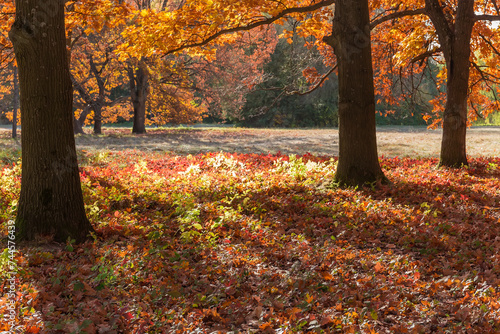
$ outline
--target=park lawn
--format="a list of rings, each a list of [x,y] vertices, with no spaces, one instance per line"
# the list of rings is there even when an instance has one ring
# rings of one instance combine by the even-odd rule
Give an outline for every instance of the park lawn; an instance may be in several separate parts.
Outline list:
[[[339,142],[338,129],[327,129],[238,128],[226,127],[220,128],[210,127],[149,128],[147,135],[131,135],[131,129],[104,127],[102,135],[76,135],[76,149],[96,152],[105,150],[120,151],[133,149],[141,151],[175,152],[181,155],[194,154],[205,152],[233,152],[244,153],[275,154],[279,152],[286,155],[311,153],[320,156],[338,156],[338,148]],[[388,157],[405,156],[430,158],[439,156],[442,137],[442,131],[429,129],[425,127],[399,126],[378,126],[377,131],[377,137],[378,155]],[[467,154],[472,157],[491,156],[500,156],[500,127],[474,127],[467,130]],[[19,154],[21,146],[20,139],[14,140],[10,138],[11,133],[6,129],[0,128],[0,160],[8,161]],[[85,130],[90,133],[90,128]]]
[[[338,332],[343,333],[500,333],[500,159],[474,157],[469,167],[460,169],[436,169],[436,158],[381,158],[381,165],[391,184],[369,186],[363,189],[340,189],[331,185],[337,162],[330,157],[215,153],[177,155],[173,153],[128,151],[115,152],[101,151],[79,151],[81,177],[87,213],[96,231],[91,241],[81,245],[55,245],[48,240],[17,244],[19,273],[16,302],[19,325],[26,332],[126,333],[206,333],[230,331],[248,333]],[[5,160],[0,168],[0,224],[5,249],[8,220],[13,219],[20,185],[20,164]],[[0,308],[5,308],[7,285],[3,284]],[[8,253],[4,251],[0,263],[3,267]]]

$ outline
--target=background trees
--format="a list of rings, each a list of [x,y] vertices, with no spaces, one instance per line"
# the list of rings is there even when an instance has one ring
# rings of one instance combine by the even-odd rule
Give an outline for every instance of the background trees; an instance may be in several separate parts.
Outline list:
[[[299,24],[296,20],[290,19],[282,26],[276,26],[279,33],[283,35],[284,31],[290,37],[280,38],[270,60],[263,68],[263,80],[250,91],[237,122],[246,126],[259,127],[307,127],[338,126],[338,95],[337,78],[335,74],[331,73],[323,84],[313,88],[311,86],[317,81],[316,77],[308,78],[303,74],[309,71],[324,73],[328,71],[324,63],[324,58],[315,45],[308,46],[316,41],[314,36],[299,36],[295,27]]]
[[[218,116],[231,120],[240,120],[239,112],[244,99],[243,95],[263,79],[257,79],[261,67],[268,58],[267,54],[274,44],[266,45],[259,41],[258,31],[253,31],[254,28],[275,22],[289,14],[314,10],[332,2],[324,1],[307,6],[287,8],[286,4],[277,5],[267,1],[256,3],[232,2],[222,5],[217,2],[182,3],[178,6],[164,7],[160,10],[151,6],[143,8],[139,15],[133,16],[133,24],[126,27],[124,33],[125,43],[119,48],[124,59],[138,59],[138,57],[154,58],[162,54],[162,58],[177,57],[188,57],[198,65],[197,69],[188,73],[194,83],[190,86],[209,103],[212,111],[217,106],[220,110]],[[239,60],[230,64],[228,54]],[[251,47],[245,46],[249,37],[253,39]],[[237,84],[233,81],[239,77],[242,82]],[[167,27],[174,27],[175,35]],[[200,67],[203,64],[211,66]],[[276,17],[271,14],[278,13]],[[220,70],[224,65],[224,71]]]
[[[9,26],[14,22],[14,15],[15,9],[13,1],[6,1],[0,5],[0,78],[0,120],[4,117],[12,122],[12,137],[17,138],[17,127],[19,120],[19,96],[18,73],[17,67],[11,42],[8,37]]]
[[[119,117],[126,119],[131,118],[128,106],[130,97],[125,86],[126,80],[125,70],[113,52],[118,36],[107,28],[102,30],[99,34],[93,33],[88,34],[81,28],[76,27],[70,31],[72,35],[68,37],[71,41],[70,45],[71,65],[71,76],[73,84],[75,100],[74,104],[75,114],[74,125],[75,133],[83,133],[82,126],[92,118],[94,125],[94,134],[100,134],[102,130],[102,121],[117,121]]]
[[[20,120],[19,115],[19,90],[18,73],[17,64],[13,60],[5,63],[0,80],[0,109],[4,113],[0,112],[0,119],[6,119],[12,123],[12,138],[17,138],[17,127]]]
[[[250,94],[256,90],[259,85],[268,80],[269,75],[266,71],[266,64],[271,60],[271,56],[275,51],[278,40],[277,32],[274,26],[263,26],[257,29],[243,33],[234,40],[231,44],[218,46],[214,60],[197,57],[196,64],[193,69],[195,85],[199,94],[208,105],[208,115],[214,119],[238,123],[245,119],[244,106],[254,100]]]
[[[106,101],[94,105],[101,105],[105,114],[99,117],[75,89],[77,125],[85,119],[89,122],[95,117],[95,128],[99,127],[99,119],[108,122],[133,118],[134,100],[136,113],[142,109],[151,116],[136,117],[142,125],[136,123],[134,127],[143,128],[147,122],[185,122],[196,121],[204,111],[220,120],[255,126],[319,126],[337,124],[335,94],[326,94],[324,85],[331,85],[335,90],[336,80],[335,73],[311,96],[289,96],[291,91],[305,91],[314,86],[314,78],[328,73],[334,65],[335,57],[325,51],[329,47],[320,40],[328,32],[331,9],[324,8],[330,1],[305,3],[285,2],[280,5],[272,1],[226,3],[222,9],[219,2],[170,2],[94,0],[87,2],[68,2],[68,43],[79,57],[74,60],[87,60],[83,69],[88,75],[92,73],[88,55],[99,49],[82,50],[83,41],[78,37],[82,31],[89,36],[101,38],[99,43],[107,47],[113,57],[121,57],[107,73],[113,72],[119,86],[127,87],[128,92],[112,93],[117,99],[123,94],[136,96],[128,107],[109,99],[113,90],[107,80],[108,89]],[[375,1],[370,3],[373,37],[377,109],[382,116],[394,109],[393,116],[383,119],[382,123],[405,123],[418,124],[421,114],[432,125],[440,125],[445,104],[446,63],[439,40],[439,35],[428,15],[425,2],[401,1],[395,2]],[[495,32],[499,28],[489,22],[498,19],[493,1],[482,4],[476,1],[471,42],[474,64],[470,69],[469,124],[479,117],[487,117],[488,113],[498,108],[495,59],[498,48]],[[251,85],[220,85],[223,81],[228,83],[237,79],[228,71],[215,70],[217,66],[228,68],[228,63],[223,64],[224,49],[232,49],[233,54],[244,47],[242,31],[256,33],[254,28],[265,24],[280,24],[278,33],[280,42],[273,61],[261,73],[255,72]],[[447,21],[453,18],[456,4],[449,2],[438,2],[439,9],[445,12]],[[168,77],[169,87],[165,86],[166,77],[157,78],[151,82],[164,85],[154,88],[143,80],[157,74],[160,67]],[[212,64],[211,70],[201,71],[193,67],[194,63]],[[309,64],[302,62],[311,56],[312,49],[318,58]],[[2,8],[6,13],[14,6],[10,0]],[[151,106],[141,106],[140,100],[151,101]],[[262,66],[268,57],[253,58],[260,61]],[[169,27],[174,27],[177,35],[170,34]],[[264,49],[254,47],[254,51],[265,53]],[[86,76],[83,86],[92,83]],[[308,65],[323,74],[308,70]],[[174,99],[182,102],[172,106]],[[190,58],[188,66],[182,64]],[[209,78],[208,73],[218,73]],[[147,95],[154,89],[154,96]],[[231,105],[230,100],[240,102]],[[287,46],[286,40],[294,42]],[[209,103],[204,107],[200,101]],[[90,86],[99,87],[95,82]],[[329,63],[321,66],[321,61]]]
[[[392,58],[384,57],[383,52],[376,53],[379,60],[386,63],[381,68],[394,67],[409,78],[416,74],[423,73],[425,66],[433,66],[439,69],[436,79],[436,84],[441,94],[430,100],[438,117],[433,117],[433,125],[441,124],[443,128],[443,136],[440,165],[447,166],[459,166],[467,163],[466,150],[466,127],[478,117],[483,117],[499,108],[499,88],[498,84],[499,68],[497,59],[499,42],[498,26],[490,23],[500,20],[500,11],[496,2],[428,0],[424,2],[403,1],[393,2],[376,1],[372,3],[374,35],[382,49],[396,50]],[[381,87],[388,87],[387,81],[379,80]],[[390,95],[390,91],[385,90],[385,96]],[[426,119],[432,119],[429,114]]]

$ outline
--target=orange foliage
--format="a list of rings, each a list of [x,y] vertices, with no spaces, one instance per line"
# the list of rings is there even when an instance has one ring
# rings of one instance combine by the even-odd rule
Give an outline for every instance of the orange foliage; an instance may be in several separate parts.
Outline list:
[[[12,61],[14,57],[12,48],[12,44],[8,37],[8,33],[12,24],[13,24],[15,16],[14,14],[15,10],[14,1],[12,0],[3,0],[0,4],[0,64],[3,64],[7,61]]]
[[[238,1],[234,0],[168,1],[148,1],[88,0],[68,3],[67,27],[69,35],[74,36],[77,31],[87,36],[111,34],[101,42],[111,45],[118,58],[113,55],[117,66],[113,78],[108,84],[120,82],[119,63],[125,61],[134,63],[143,57],[147,58],[151,84],[151,100],[149,104],[153,119],[164,123],[177,118],[173,112],[181,109],[178,119],[186,119],[182,114],[192,113],[194,121],[199,118],[204,108],[199,101],[195,103],[194,91],[208,80],[199,75],[194,81],[193,72],[183,66],[186,56],[202,66],[214,61],[224,65],[228,56],[238,57],[242,50],[228,45],[245,39],[249,30],[263,23],[284,23],[286,19],[291,17],[298,22],[293,31],[300,36],[309,37],[307,45],[317,47],[324,56],[325,62],[331,69],[335,64],[335,58],[330,47],[322,39],[331,33],[332,0],[312,1],[283,0],[279,2],[267,0]],[[435,28],[426,13],[424,0],[376,0],[370,2],[373,22],[385,21],[372,30],[376,90],[387,104],[394,105],[409,97],[430,103],[433,107],[433,113],[426,116],[433,126],[439,125],[445,99],[446,67]],[[469,88],[469,122],[499,109],[500,85],[500,66],[498,60],[500,49],[500,28],[488,20],[500,14],[494,2],[475,1],[476,18],[471,43],[472,47]],[[239,79],[242,84],[234,87],[252,87],[259,79],[258,72],[264,58],[250,57],[248,75],[241,73],[235,76],[228,72],[223,80],[233,83]],[[5,46],[10,47],[6,34],[13,19],[13,1],[4,1],[0,6],[0,15],[9,19],[1,19],[0,42],[0,57],[5,57]],[[420,86],[426,67],[431,63],[440,71],[436,83],[437,89],[442,92],[436,99],[428,96],[430,88]],[[458,3],[450,0],[441,2],[448,20],[453,25]],[[312,69],[306,69],[304,73],[309,83],[318,82],[321,75]],[[161,73],[176,73],[175,83],[164,83]],[[82,49],[77,58],[82,61],[97,49]],[[126,114],[125,109],[116,114],[110,111],[107,116],[110,121]],[[78,70],[79,64],[72,64],[72,68],[84,79],[86,70]],[[241,103],[242,94],[236,90],[234,98],[235,104]],[[291,32],[285,29],[279,38],[291,38]],[[214,94],[207,94],[208,100],[215,101]],[[268,50],[261,50],[256,55],[265,55]],[[102,47],[96,56],[102,58]],[[177,56],[164,58],[169,53]],[[174,98],[183,100],[173,103]],[[301,10],[309,7],[315,10]],[[406,16],[398,13],[414,14]],[[164,112],[165,117],[158,116]]]
[[[131,55],[139,55],[148,56],[165,53],[174,53],[190,46],[189,53],[195,56],[202,55],[209,59],[214,59],[216,52],[216,46],[232,42],[246,30],[250,27],[256,27],[262,22],[273,23],[275,17],[281,17],[275,23],[283,23],[284,21],[282,13],[292,8],[299,8],[318,3],[318,1],[304,2],[288,0],[279,2],[262,0],[247,1],[225,0],[221,1],[204,0],[200,1],[186,1],[174,11],[160,11],[148,8],[132,14],[130,19],[135,23],[127,27],[123,34],[127,42],[121,47],[122,57],[126,58]],[[322,34],[329,24],[327,19],[331,17],[331,10],[326,7],[320,7],[316,12],[305,14],[299,13],[289,14],[305,18],[301,23],[301,29],[309,35],[313,33]],[[334,2],[324,0],[319,3],[330,4]]]
[[[118,36],[111,28],[103,28],[99,35],[92,33],[86,33],[87,29],[74,27],[69,38],[71,38],[71,72],[75,82],[75,86],[78,85],[87,93],[82,97],[82,93],[75,89],[75,117],[79,117],[84,107],[92,101],[100,104],[104,109],[102,115],[103,123],[109,123],[116,122],[118,118],[129,119],[131,116],[128,101],[121,96],[112,93],[118,89],[127,93],[127,86],[123,87],[126,79],[126,74],[123,69],[123,65],[117,59],[113,51],[115,47]],[[94,115],[92,111],[89,118],[88,116],[85,123],[89,124]]]
[[[154,124],[161,125],[169,123],[180,124],[188,124],[202,121],[202,117],[206,112],[206,106],[199,97],[195,97],[191,80],[181,59],[173,59],[169,61],[163,61],[156,57],[154,61],[149,60],[149,98],[147,103],[148,117],[147,124]]]
[[[436,31],[425,11],[425,4],[423,0],[415,1],[406,0],[402,1],[387,1],[379,0],[371,2],[373,22],[397,13],[401,13],[414,11],[419,13],[389,20],[376,26],[372,31],[374,62],[374,67],[377,71],[375,81],[378,92],[388,104],[397,104],[403,98],[416,94],[422,94],[417,92],[419,81],[426,66],[432,64],[439,69],[436,82],[437,89],[441,92],[435,99],[425,95],[424,89],[423,97],[428,99],[433,108],[433,113],[425,116],[431,127],[437,127],[442,123],[441,117],[446,99],[446,86],[447,70],[445,61]],[[500,13],[495,9],[494,2],[485,2],[475,1],[476,20],[472,34],[471,43],[472,51],[470,61],[469,97],[468,102],[469,110],[468,121],[469,125],[479,117],[483,117],[500,109],[500,66],[498,60],[500,56],[500,31],[498,25],[493,24],[486,18],[493,18],[480,15],[496,15],[498,21]],[[454,1],[444,1],[444,12],[451,25],[454,21],[458,4]],[[410,86],[401,88],[394,85],[406,80]]]
[[[12,121],[12,88],[13,90],[12,83],[13,78],[11,69],[15,63],[12,45],[8,37],[8,32],[14,20],[14,13],[15,9],[13,0],[8,0],[0,2],[0,83],[0,115],[2,114]]]

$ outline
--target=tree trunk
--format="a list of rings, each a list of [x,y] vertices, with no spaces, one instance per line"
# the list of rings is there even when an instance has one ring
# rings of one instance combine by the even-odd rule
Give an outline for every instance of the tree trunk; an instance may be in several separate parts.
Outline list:
[[[146,106],[148,90],[148,75],[145,63],[141,60],[137,69],[135,70],[131,67],[129,67],[128,72],[130,84],[131,97],[133,105],[134,113],[133,124],[133,128],[132,133],[138,134],[142,134],[146,133],[145,123],[146,117]]]
[[[83,127],[83,125],[79,123],[78,119],[75,119],[77,118],[73,116],[73,131],[75,135],[78,134],[84,134]]]
[[[91,109],[90,105],[87,105],[82,111],[78,119],[76,119],[73,114],[73,128],[74,134],[85,134],[84,130],[83,129],[84,124],[87,117],[90,113]]]
[[[99,91],[97,100],[91,104],[94,111],[94,134],[102,134],[102,109],[105,99],[105,81],[101,76],[102,70],[105,65],[107,61],[103,64],[101,70],[97,70],[97,65],[94,61],[92,54],[90,57],[90,63],[91,71],[93,75],[97,82]]]
[[[97,102],[98,103],[93,104],[94,116],[94,131],[93,133],[97,135],[98,134],[102,134],[102,109],[101,105]]]
[[[467,107],[469,66],[462,66],[452,62],[448,67],[449,73],[451,68],[453,70],[448,74],[447,93],[447,98],[443,118],[443,131],[439,166],[454,167],[460,167],[468,164],[466,152],[466,140],[467,118],[468,111]],[[466,61],[469,62],[468,56]]]
[[[16,0],[16,18],[9,35],[13,43],[19,70],[21,116],[23,129],[22,140],[22,173],[21,190],[16,220],[16,235],[19,240],[32,240],[39,236],[52,236],[57,241],[65,241],[70,238],[80,242],[86,239],[93,229],[85,214],[82,192],[80,182],[72,124],[72,98],[73,94],[65,41],[64,2],[52,0],[48,1],[41,7],[39,0]]]
[[[325,42],[332,46],[337,57],[339,88],[339,159],[335,179],[340,185],[359,186],[378,181],[387,181],[380,167],[378,159],[376,138],[375,105],[371,51],[368,0],[337,0],[335,4],[335,11],[332,36],[325,38]]]
[[[17,138],[17,126],[18,119],[19,97],[19,88],[18,75],[18,71],[17,66],[14,66],[13,73],[14,98],[13,99],[13,109],[12,138]]]
[[[468,111],[467,103],[469,83],[471,44],[471,37],[474,24],[474,0],[459,1],[454,29],[451,36],[447,36],[450,44],[449,51],[445,54],[447,69],[447,99],[443,116],[443,133],[439,166],[460,167],[468,164],[466,152],[466,135]]]

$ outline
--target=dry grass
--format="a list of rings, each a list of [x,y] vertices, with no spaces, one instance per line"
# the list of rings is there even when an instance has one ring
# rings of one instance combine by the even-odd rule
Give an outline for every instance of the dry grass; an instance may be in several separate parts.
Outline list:
[[[115,151],[130,150],[169,151],[181,154],[191,154],[210,151],[220,151],[250,153],[262,153],[303,154],[307,152],[317,155],[336,156],[338,152],[338,129],[259,129],[223,128],[177,129],[160,129],[150,130],[147,135],[134,136],[130,134],[130,129],[104,128],[105,135],[96,136],[90,135],[80,135],[76,137],[77,148],[83,150],[110,150]],[[390,127],[378,127],[378,138],[379,155],[390,157],[398,156],[425,157],[439,157],[442,130],[429,130],[423,127]],[[476,127],[468,130],[467,147],[469,156],[500,156],[500,127]],[[9,139],[10,133],[7,129],[0,129],[0,151],[6,151],[20,148],[20,140]]]

